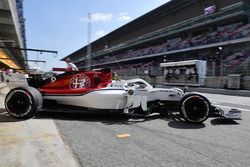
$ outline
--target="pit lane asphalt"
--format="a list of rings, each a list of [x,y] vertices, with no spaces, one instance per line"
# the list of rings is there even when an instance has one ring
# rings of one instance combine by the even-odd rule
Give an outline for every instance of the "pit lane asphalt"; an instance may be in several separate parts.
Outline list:
[[[73,155],[71,150],[63,141],[61,137],[53,120],[51,119],[37,119],[21,120],[12,118],[4,109],[4,99],[6,94],[9,90],[9,86],[5,83],[0,83],[0,155],[0,167],[25,167],[29,166],[36,167],[48,166],[69,167],[78,167],[79,163]]]
[[[55,122],[64,142],[72,148],[75,158],[77,158],[82,166],[165,166],[223,166],[250,166],[249,136],[250,128],[250,103],[249,98],[243,97],[206,94],[207,97],[216,104],[223,106],[237,107],[243,109],[242,120],[236,121],[228,121],[211,118],[207,120],[204,124],[194,125],[185,123],[174,117],[168,118],[159,116],[155,116],[147,119],[131,118],[109,115],[103,116],[49,112],[40,113],[36,118],[29,120],[17,122],[5,115],[1,115],[1,128],[1,135],[17,136],[19,140],[17,144],[12,138],[5,139],[0,141],[10,141],[1,148],[0,166],[21,166],[27,164],[30,166],[73,166],[66,164],[70,163],[67,157],[72,157],[70,154],[61,156],[60,149],[52,150],[50,146],[54,146],[58,147],[56,140],[61,140],[61,138],[54,137],[59,134],[55,131],[51,135],[42,135],[40,129],[47,130],[53,129],[53,121]],[[10,130],[3,127],[8,123],[14,131],[10,134]],[[53,139],[54,142],[50,142],[44,145],[40,143],[48,141],[43,138]],[[19,124],[18,129],[14,128],[13,124]],[[29,138],[30,132],[34,133],[33,138]],[[12,146],[22,146],[21,141],[25,143],[22,148]],[[19,130],[22,129],[25,133],[20,135]],[[65,150],[62,141],[59,146]],[[125,134],[122,136],[118,137],[119,134]],[[45,125],[43,129],[40,125]],[[34,145],[36,149],[31,149]],[[32,123],[37,122],[37,124]]]
[[[87,166],[122,167],[134,166],[145,167],[145,166],[156,167],[160,166],[165,167],[183,166],[186,167],[208,167],[212,166],[225,167],[243,167],[250,166],[250,97],[230,96],[211,94],[204,94],[215,104],[226,107],[230,106],[242,109],[242,120],[233,121],[210,118],[202,124],[196,125],[186,123],[182,121],[174,116],[167,118],[163,116],[153,116],[147,119],[139,118],[129,118],[124,116],[104,115],[91,115],[75,113],[60,113],[52,112],[42,113],[35,119],[45,119],[49,118],[54,120],[64,141],[71,147],[75,155],[83,167]]]

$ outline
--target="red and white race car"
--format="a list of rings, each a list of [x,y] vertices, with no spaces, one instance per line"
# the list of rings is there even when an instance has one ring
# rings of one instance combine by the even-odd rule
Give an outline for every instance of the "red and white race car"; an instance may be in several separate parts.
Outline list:
[[[85,111],[89,108],[91,112],[95,110],[99,112],[106,111],[121,113],[126,114],[148,115],[155,113],[167,114],[173,112],[179,112],[186,121],[193,123],[201,123],[211,116],[232,119],[240,119],[241,111],[235,109],[227,110],[223,110],[211,104],[209,100],[205,96],[200,93],[194,92],[185,92],[178,88],[172,88],[168,89],[164,88],[154,88],[147,82],[145,80],[139,79],[112,81],[112,74],[110,70],[102,69],[98,71],[83,72],[85,71],[70,71],[45,79],[35,76],[29,80],[29,86],[23,86],[12,89],[7,95],[5,99],[5,107],[7,112],[15,118],[29,118],[34,116],[39,110],[52,108],[53,109],[62,108],[69,111],[75,110],[80,111]]]

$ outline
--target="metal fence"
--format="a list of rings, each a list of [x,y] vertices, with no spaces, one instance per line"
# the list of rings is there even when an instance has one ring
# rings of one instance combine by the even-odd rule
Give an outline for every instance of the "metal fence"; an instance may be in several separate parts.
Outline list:
[[[241,58],[232,60],[230,62],[226,62],[222,60],[223,61],[217,62],[208,62],[207,67],[207,76],[226,76],[232,74],[240,74],[244,76],[250,76],[250,55],[243,60],[243,62]]]

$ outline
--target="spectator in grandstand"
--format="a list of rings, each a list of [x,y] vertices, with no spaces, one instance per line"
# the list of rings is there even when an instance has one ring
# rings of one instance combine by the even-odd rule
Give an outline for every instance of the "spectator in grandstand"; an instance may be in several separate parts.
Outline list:
[[[67,63],[67,71],[78,71],[78,70],[77,66],[73,63],[72,63],[70,58],[66,58],[65,62]]]

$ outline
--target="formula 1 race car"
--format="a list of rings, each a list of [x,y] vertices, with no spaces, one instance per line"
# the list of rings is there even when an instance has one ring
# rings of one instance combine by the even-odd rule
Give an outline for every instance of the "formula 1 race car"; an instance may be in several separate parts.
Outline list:
[[[101,69],[98,71],[92,71],[88,72],[80,71],[70,71],[59,74],[43,80],[41,77],[34,76],[28,80],[29,86],[23,86],[12,89],[7,95],[5,99],[5,107],[7,112],[15,118],[31,118],[39,111],[43,109],[55,109],[62,108],[68,111],[76,110],[79,111],[96,111],[100,112],[105,111],[113,112],[131,115],[135,114],[144,115],[149,115],[153,113],[167,114],[173,112],[179,112],[182,117],[187,121],[193,123],[200,123],[204,121],[209,117],[218,117],[232,119],[240,119],[241,111],[235,109],[227,110],[223,110],[211,104],[209,100],[205,96],[200,93],[194,92],[185,92],[178,88],[172,88],[168,89],[164,88],[153,88],[149,83],[142,79],[123,80],[117,81],[112,81],[112,74],[110,70],[106,69]]]

